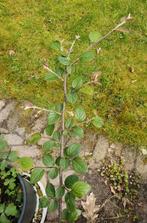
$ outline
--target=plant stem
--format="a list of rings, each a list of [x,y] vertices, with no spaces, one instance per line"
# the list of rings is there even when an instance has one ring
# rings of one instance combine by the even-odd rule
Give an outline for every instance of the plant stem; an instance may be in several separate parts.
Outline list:
[[[65,113],[66,105],[67,89],[67,75],[65,72],[64,78],[64,82],[63,89],[64,93],[63,106],[61,116],[61,136],[60,151],[60,157],[63,157],[64,153],[65,141],[64,137],[65,123]],[[58,222],[61,223],[61,221],[62,215],[61,217],[62,209],[62,197],[59,201],[59,208],[58,210],[59,218]],[[63,184],[63,174],[61,168],[59,170],[59,182],[60,188]]]
[[[85,52],[89,51],[89,50],[94,48],[97,47],[98,44],[109,36],[114,32],[118,30],[119,28],[125,24],[130,20],[133,18],[130,16],[130,14],[124,18],[123,21],[122,21],[118,24],[111,30],[99,39],[98,40],[97,42],[91,44],[86,50],[87,51],[83,51]],[[71,66],[77,63],[80,59],[81,54],[77,59],[75,59],[71,65]]]

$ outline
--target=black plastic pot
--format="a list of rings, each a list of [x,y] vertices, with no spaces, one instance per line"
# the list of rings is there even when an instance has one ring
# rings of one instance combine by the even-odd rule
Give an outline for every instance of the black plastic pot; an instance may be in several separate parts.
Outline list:
[[[37,199],[36,192],[33,187],[28,180],[27,180],[21,176],[19,175],[18,177],[20,184],[22,188],[23,194],[23,204],[20,216],[17,223],[31,223],[32,220],[34,216],[36,208]]]

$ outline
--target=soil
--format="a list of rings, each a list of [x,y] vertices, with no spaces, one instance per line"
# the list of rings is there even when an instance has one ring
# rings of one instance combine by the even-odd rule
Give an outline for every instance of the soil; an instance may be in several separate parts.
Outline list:
[[[140,190],[138,192],[138,197],[130,207],[128,205],[128,209],[123,207],[121,202],[117,201],[119,200],[115,198],[113,198],[106,203],[99,214],[96,223],[125,223],[146,223],[147,221],[147,184],[142,182],[140,186]],[[101,205],[108,199],[113,195],[110,190],[109,185],[105,184],[103,179],[96,170],[86,176],[86,179],[88,183],[92,186],[92,190],[95,195],[97,199],[96,203],[97,205]],[[80,217],[82,218],[77,221],[77,223],[85,223],[87,222],[84,218]]]

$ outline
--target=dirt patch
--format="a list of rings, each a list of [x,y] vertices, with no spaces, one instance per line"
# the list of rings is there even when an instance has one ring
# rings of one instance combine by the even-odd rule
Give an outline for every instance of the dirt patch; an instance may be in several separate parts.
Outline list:
[[[106,185],[102,176],[101,176],[96,170],[91,173],[87,174],[86,179],[88,183],[92,186],[92,190],[94,193],[97,199],[96,204],[98,205],[102,205],[105,203],[104,207],[103,207],[99,213],[96,223],[100,222],[101,223],[113,223],[117,222],[118,223],[146,223],[147,217],[147,184],[143,183],[140,184],[140,188],[137,195],[136,199],[127,206],[123,207],[121,200],[120,200],[113,195],[109,187],[109,185],[110,184]],[[80,217],[82,218],[77,221],[77,223],[83,223],[87,222],[84,218]]]

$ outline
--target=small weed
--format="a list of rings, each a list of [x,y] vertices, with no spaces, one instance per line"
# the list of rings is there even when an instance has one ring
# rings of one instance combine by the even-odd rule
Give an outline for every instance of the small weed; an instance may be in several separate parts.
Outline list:
[[[106,183],[110,185],[111,192],[114,194],[118,194],[119,196],[122,200],[122,202],[123,202],[127,201],[123,198],[127,198],[127,199],[132,202],[137,196],[137,192],[140,186],[139,185],[139,176],[133,171],[129,172],[125,170],[123,161],[120,159],[118,162],[114,161],[113,162],[109,161],[105,161],[103,165],[100,169],[99,171],[101,176],[104,177]]]

